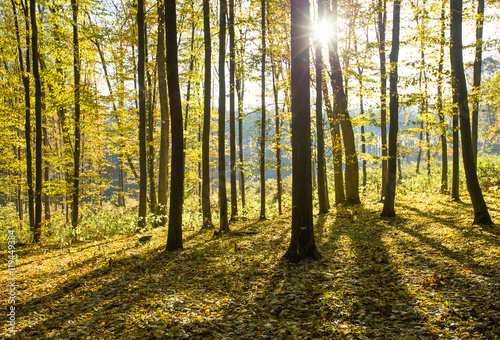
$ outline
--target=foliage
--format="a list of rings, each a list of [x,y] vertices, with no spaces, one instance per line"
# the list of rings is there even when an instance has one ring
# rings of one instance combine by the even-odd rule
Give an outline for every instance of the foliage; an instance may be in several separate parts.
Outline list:
[[[500,186],[500,155],[491,155],[480,153],[478,156],[477,168],[480,184],[483,190],[489,190],[498,191]]]
[[[186,226],[185,251],[164,253],[166,229],[150,230],[151,241],[144,244],[137,242],[138,236],[122,236],[67,245],[50,244],[17,248],[17,334],[11,335],[3,327],[0,336],[6,338],[195,339],[250,338],[309,339],[385,339],[389,338],[422,339],[444,338],[477,339],[494,339],[500,335],[500,302],[497,292],[500,281],[500,242],[498,230],[472,226],[472,208],[467,200],[463,203],[451,202],[443,195],[409,194],[396,200],[396,209],[401,218],[382,219],[378,216],[381,208],[377,195],[370,197],[363,206],[334,208],[330,214],[317,217],[315,221],[318,246],[324,260],[293,265],[279,260],[289,243],[289,213],[263,222],[239,221],[232,226],[233,233],[213,238],[212,231]],[[491,192],[485,197],[491,206],[500,206],[500,196]],[[494,220],[500,220],[499,211],[492,210]],[[2,290],[2,299],[6,298],[7,290]],[[5,261],[0,268],[6,270]]]

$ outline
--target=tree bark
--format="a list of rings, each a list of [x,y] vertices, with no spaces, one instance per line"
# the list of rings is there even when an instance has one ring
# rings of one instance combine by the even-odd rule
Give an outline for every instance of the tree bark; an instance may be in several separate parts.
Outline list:
[[[291,262],[295,263],[305,259],[321,259],[315,243],[313,227],[312,194],[311,169],[310,98],[309,75],[309,0],[291,0],[291,59],[292,123],[292,225],[291,241],[289,247],[283,257]]]
[[[482,43],[484,16],[484,0],[478,0],[476,23],[476,39],[475,54],[473,76],[473,82],[472,110],[471,116],[472,122],[472,146],[475,165],[477,166],[478,134],[478,123],[479,113],[480,95],[481,77],[482,55],[482,49],[483,41]]]
[[[440,44],[439,60],[437,86],[437,106],[440,128],[441,150],[442,161],[441,162],[441,183],[440,192],[445,195],[448,191],[448,165],[447,142],[446,132],[447,130],[447,125],[444,118],[442,92],[443,71],[444,57],[445,31],[445,0],[443,0],[441,5]]]
[[[211,44],[210,21],[210,4],[209,0],[203,0],[204,30],[205,65],[204,84],[204,107],[203,126],[202,149],[202,204],[203,228],[213,227],[211,215],[210,200],[210,157],[209,153],[210,147],[210,131],[211,95]]]
[[[275,133],[276,155],[276,173],[277,191],[276,195],[278,203],[278,214],[282,216],[282,186],[281,151],[281,122],[278,101],[278,89],[276,83],[279,75],[277,74],[274,57],[271,63],[272,69],[273,88],[275,107]]]
[[[324,66],[323,63],[322,49],[323,47],[320,39],[316,39],[315,46],[316,59],[315,63],[316,75],[316,121],[317,143],[317,159],[318,189],[319,211],[320,214],[327,214],[330,208],[327,193],[328,190],[325,154],[323,120],[323,111],[322,104],[323,100],[322,95],[322,85],[323,81],[322,78]],[[318,7],[318,20],[320,21],[324,19],[325,9],[325,0],[319,0]]]
[[[220,0],[220,19],[219,42],[219,103],[218,114],[219,120],[218,124],[219,129],[218,134],[218,164],[219,194],[220,222],[219,232],[229,232],[229,226],[227,212],[227,196],[225,170],[226,170],[225,163],[225,111],[226,107],[225,102],[226,93],[225,80],[225,62],[226,36],[226,26],[227,4],[226,0]]]
[[[485,224],[489,225],[493,224],[486,205],[478,180],[474,158],[474,154],[472,146],[469,106],[468,101],[466,83],[463,65],[462,46],[462,0],[451,0],[450,6],[451,20],[450,32],[451,40],[450,50],[451,62],[452,84],[458,100],[458,105],[460,124],[460,131],[462,143],[462,154],[467,186],[471,199],[474,211],[474,220],[473,224]]]
[[[236,143],[235,112],[235,45],[234,0],[229,0],[229,31],[230,43],[229,41],[230,49],[230,96],[229,100],[230,106],[230,115],[229,119],[230,125],[230,177],[231,207],[231,214],[230,221],[236,221],[238,213],[237,209],[238,205],[237,194],[236,167]]]
[[[161,117],[160,134],[159,176],[158,189],[158,215],[160,215],[160,220],[159,225],[164,227],[167,223],[168,184],[168,165],[169,143],[169,135],[170,131],[169,124],[169,115],[166,66],[165,59],[165,6],[163,1],[158,1],[158,39],[157,52],[158,82],[160,102],[160,113]]]
[[[397,146],[398,124],[399,108],[397,82],[398,82],[398,64],[400,25],[400,0],[394,0],[393,22],[392,43],[392,48],[390,56],[390,61],[391,65],[390,70],[390,107],[389,148],[388,171],[386,191],[386,196],[383,209],[381,216],[386,217],[392,217],[396,215],[394,210],[397,170]]]
[[[386,194],[387,176],[387,102],[387,82],[386,59],[385,47],[386,21],[386,0],[379,0],[378,21],[379,52],[380,68],[380,77],[381,91],[380,95],[381,105],[381,141],[382,163],[382,171],[381,202],[385,199]]]
[[[342,135],[344,143],[346,162],[345,179],[346,199],[345,204],[355,204],[360,203],[359,192],[359,176],[358,161],[352,125],[347,107],[347,101],[343,86],[342,73],[339,57],[337,50],[338,41],[337,34],[337,30],[335,27],[333,43],[330,47],[331,81],[334,99],[334,116],[338,117],[342,130]],[[333,0],[333,19],[336,24],[337,21],[337,0]]]
[[[168,86],[172,134],[172,156],[171,183],[169,221],[168,236],[166,250],[171,251],[179,249],[183,249],[182,230],[183,196],[184,184],[184,161],[183,138],[182,109],[179,83],[178,60],[177,52],[178,48],[177,43],[176,4],[176,0],[169,0],[165,2],[165,18],[166,38]]]
[[[260,148],[260,216],[260,220],[266,220],[266,212],[265,201],[266,197],[265,178],[265,137],[266,117],[265,94],[265,76],[266,54],[266,32],[265,21],[266,13],[265,0],[261,0],[261,42],[262,46],[261,67],[261,125]]]
[[[144,0],[138,0],[137,22],[138,26],[138,64],[139,112],[139,161],[140,175],[139,184],[140,188],[139,197],[139,203],[138,230],[146,228],[147,200],[147,143],[146,138],[147,130],[146,97],[145,70],[145,25]]]

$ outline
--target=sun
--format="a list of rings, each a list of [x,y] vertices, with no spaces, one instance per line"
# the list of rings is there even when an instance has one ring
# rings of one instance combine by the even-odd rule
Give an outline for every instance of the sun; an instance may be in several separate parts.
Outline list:
[[[333,23],[330,21],[326,20],[322,20],[320,21],[315,23],[313,27],[313,37],[314,41],[318,41],[324,44],[330,43],[333,37]]]

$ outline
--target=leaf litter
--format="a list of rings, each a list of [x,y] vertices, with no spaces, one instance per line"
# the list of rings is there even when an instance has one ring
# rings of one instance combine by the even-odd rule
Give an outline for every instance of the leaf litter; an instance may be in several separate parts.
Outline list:
[[[316,217],[315,239],[323,259],[316,262],[305,261],[294,266],[280,259],[288,247],[290,231],[290,214],[260,222],[240,221],[232,224],[233,233],[214,238],[211,230],[185,229],[185,250],[165,254],[166,229],[154,229],[148,242],[138,243],[137,236],[122,237],[73,245],[65,250],[46,245],[26,247],[18,253],[16,281],[16,333],[11,333],[3,326],[0,337],[16,339],[355,339],[500,339],[500,230],[472,225],[471,205],[448,201],[444,195],[438,203],[429,202],[423,195],[412,195],[396,206],[398,218],[384,219],[379,217],[381,203],[367,202],[362,206],[333,208],[330,214]],[[3,287],[7,286],[7,265],[1,265]],[[500,206],[498,197],[489,197],[491,206]],[[492,218],[498,222],[500,213],[492,207]],[[3,302],[8,299],[5,288],[1,293]]]

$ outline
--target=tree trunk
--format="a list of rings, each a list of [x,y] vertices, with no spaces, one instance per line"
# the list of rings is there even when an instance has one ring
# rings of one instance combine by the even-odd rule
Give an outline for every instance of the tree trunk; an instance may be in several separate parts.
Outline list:
[[[437,87],[437,106],[440,128],[441,150],[442,159],[441,166],[441,183],[440,192],[445,195],[448,191],[448,166],[447,143],[447,139],[446,135],[447,127],[444,117],[443,107],[442,90],[444,56],[445,32],[445,0],[443,0],[441,4],[441,22],[440,29],[441,33],[440,38],[440,45]]]
[[[317,161],[318,167],[317,171],[318,179],[318,189],[319,211],[320,214],[327,214],[330,208],[327,196],[328,187],[327,182],[327,177],[325,155],[323,121],[323,113],[322,104],[323,100],[322,95],[322,75],[324,67],[322,53],[322,44],[319,38],[315,43],[316,63],[315,61],[316,75],[316,121],[317,143]],[[318,21],[324,20],[325,8],[325,0],[320,0],[318,4]]]
[[[159,167],[158,198],[158,215],[160,215],[159,226],[165,226],[167,222],[168,183],[168,165],[169,143],[169,117],[168,96],[166,75],[165,50],[165,7],[163,1],[158,1],[158,33],[157,52],[158,82],[160,102],[161,121]]]
[[[230,125],[230,170],[231,214],[230,221],[236,221],[238,213],[237,210],[238,205],[237,198],[236,166],[236,142],[235,119],[235,39],[234,16],[234,0],[229,0],[229,26],[230,48],[230,99],[230,119],[229,117]]]
[[[272,68],[273,89],[275,106],[275,133],[276,155],[276,169],[277,173],[276,175],[277,189],[277,193],[276,195],[278,203],[278,214],[282,216],[282,186],[281,151],[281,122],[279,110],[278,99],[278,89],[276,83],[278,76],[276,70],[274,57],[271,64]]]
[[[460,144],[459,135],[458,96],[452,88],[453,94],[453,110],[452,125],[453,135],[452,140],[453,144],[452,169],[452,199],[458,202],[460,201],[459,188],[459,142]]]
[[[292,124],[292,229],[290,245],[283,257],[291,262],[295,263],[305,259],[321,259],[320,255],[315,244],[313,223],[311,168],[310,98],[309,75],[309,0],[291,0],[291,60]]]
[[[203,126],[202,149],[202,204],[203,228],[213,227],[212,223],[210,203],[210,157],[209,153],[210,147],[210,125],[211,97],[210,93],[211,89],[211,44],[210,21],[210,4],[209,0],[203,0],[204,31],[205,57],[204,91],[204,107]]]
[[[165,14],[167,62],[168,86],[172,134],[172,157],[171,182],[169,221],[168,236],[166,250],[171,251],[178,249],[183,249],[182,230],[183,197],[184,183],[184,161],[183,138],[182,109],[179,84],[178,63],[177,49],[176,0],[169,0],[165,2]]]
[[[238,99],[238,133],[239,155],[239,170],[240,189],[242,209],[244,209],[246,204],[245,199],[245,176],[243,166],[244,162],[243,151],[243,126],[244,114],[243,109],[244,89],[244,85],[243,72],[240,73],[236,80],[236,87]],[[244,43],[243,45],[242,49],[244,49]]]
[[[334,98],[334,115],[339,119],[342,130],[342,135],[344,143],[346,159],[345,184],[346,192],[346,204],[355,204],[360,203],[359,192],[359,178],[358,159],[356,153],[356,149],[352,125],[347,107],[347,101],[343,86],[341,66],[337,50],[338,41],[337,40],[337,30],[335,27],[334,32],[334,40],[330,50],[331,80]],[[337,21],[337,0],[333,0],[333,19],[336,24]]]
[[[385,199],[386,194],[387,176],[387,109],[387,81],[386,60],[385,45],[386,23],[386,0],[379,0],[378,21],[379,52],[380,68],[380,76],[381,92],[380,96],[381,104],[381,140],[382,162],[382,177],[381,202]]]
[[[335,204],[343,204],[345,201],[345,197],[343,180],[342,161],[342,149],[340,133],[340,128],[337,120],[334,114],[329,97],[328,92],[326,81],[326,77],[322,77],[323,79],[323,85],[322,87],[324,100],[331,132],[332,140],[332,148],[334,167],[334,175],[335,197]]]
[[[261,0],[261,41],[262,45],[261,68],[261,125],[260,148],[260,220],[265,220],[266,218],[265,200],[266,196],[265,179],[265,137],[266,117],[265,94],[265,76],[266,54],[266,36],[265,19],[266,15],[265,0]]]
[[[483,41],[482,43],[484,16],[484,0],[478,0],[478,4],[476,20],[476,39],[475,54],[473,75],[472,104],[472,112],[471,116],[472,122],[472,146],[475,166],[477,166],[478,134],[478,122],[479,110],[481,77],[482,55],[482,49]]]
[[[225,99],[226,95],[225,80],[225,62],[226,34],[226,26],[227,4],[226,0],[220,0],[220,19],[219,42],[219,104],[218,113],[219,119],[218,123],[219,127],[218,136],[218,164],[219,194],[220,222],[220,228],[219,232],[229,232],[229,228],[227,212],[227,194],[226,190],[225,163]]]
[[[397,172],[397,146],[398,124],[399,108],[397,82],[398,82],[398,62],[399,46],[400,24],[400,0],[394,0],[392,43],[392,48],[390,56],[390,61],[391,65],[390,70],[390,115],[389,148],[388,171],[386,193],[383,210],[380,216],[387,217],[392,217],[396,215],[394,209]]]
[[[32,163],[33,165],[31,142],[31,115],[30,92],[29,76],[30,70],[30,55],[29,51],[30,41],[28,34],[26,32],[26,44],[27,48],[26,53],[26,69],[24,68],[22,48],[21,47],[20,31],[17,16],[15,2],[16,1],[12,0],[13,12],[14,12],[16,35],[19,57],[20,69],[23,83],[25,100],[25,132],[26,154],[26,172],[28,191],[28,209],[30,230],[34,232],[35,226],[34,196],[33,175]],[[24,16],[25,14],[26,31],[29,32],[29,23],[27,9],[25,7]]]
[[[466,83],[463,65],[462,46],[462,0],[451,0],[450,8],[451,18],[450,36],[451,40],[450,50],[451,60],[452,85],[455,91],[458,101],[458,106],[460,121],[460,129],[462,144],[462,154],[467,186],[471,199],[474,211],[474,220],[473,224],[493,224],[480,188],[477,175],[472,144],[469,107],[467,93]]]
[[[75,104],[74,113],[74,158],[72,198],[72,226],[75,233],[78,225],[79,213],[79,184],[80,164],[81,140],[80,117],[80,56],[78,30],[78,12],[79,10],[77,0],[71,0],[73,19],[73,47],[74,81],[74,106]],[[77,235],[73,234],[75,238]]]
[[[145,25],[144,0],[138,0],[137,22],[138,24],[138,64],[139,112],[139,151],[140,175],[139,184],[140,188],[139,195],[139,203],[138,230],[146,228],[147,200],[147,145],[146,136],[147,132],[146,111],[146,95],[145,72]]]

